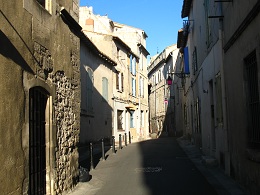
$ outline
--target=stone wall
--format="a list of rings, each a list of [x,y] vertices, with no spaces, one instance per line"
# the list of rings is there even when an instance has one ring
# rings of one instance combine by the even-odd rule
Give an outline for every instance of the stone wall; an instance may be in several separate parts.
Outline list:
[[[72,188],[72,186],[77,180],[78,172],[77,167],[77,149],[75,147],[77,140],[77,134],[75,134],[77,128],[75,122],[75,114],[73,108],[72,103],[74,99],[74,91],[70,89],[72,89],[72,85],[69,79],[65,76],[64,72],[60,71],[55,74],[54,80],[56,87],[56,96],[54,104],[57,133],[56,161],[57,172],[56,179],[56,183],[55,190],[56,188],[59,195],[63,191],[65,191]]]

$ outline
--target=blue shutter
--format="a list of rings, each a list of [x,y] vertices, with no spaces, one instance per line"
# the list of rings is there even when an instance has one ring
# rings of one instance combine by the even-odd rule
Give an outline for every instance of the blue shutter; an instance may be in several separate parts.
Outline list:
[[[184,50],[184,72],[185,74],[189,74],[190,73],[189,68],[189,58],[188,47],[185,47]]]
[[[129,66],[130,69],[131,74],[132,72],[132,55],[130,55],[130,68]]]

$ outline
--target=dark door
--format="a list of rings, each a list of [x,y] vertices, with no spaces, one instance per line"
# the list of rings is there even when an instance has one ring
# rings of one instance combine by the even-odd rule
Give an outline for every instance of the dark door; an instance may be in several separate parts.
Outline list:
[[[47,94],[42,88],[35,87],[30,90],[29,95],[29,111],[30,109],[29,118],[29,175],[29,195],[39,195],[46,194],[46,156],[45,125],[45,114],[47,98]]]

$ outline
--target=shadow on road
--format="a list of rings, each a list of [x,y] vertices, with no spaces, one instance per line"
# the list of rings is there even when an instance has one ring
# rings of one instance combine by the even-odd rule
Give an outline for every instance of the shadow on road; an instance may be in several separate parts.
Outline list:
[[[141,152],[142,160],[142,167],[140,167],[138,171],[142,171],[143,175],[144,184],[148,187],[152,195],[170,195],[174,194],[179,195],[213,195],[218,193],[212,188],[204,177],[197,169],[193,163],[189,160],[185,153],[180,147],[177,142],[175,138],[165,137],[161,137],[163,138],[154,139],[138,143]]]

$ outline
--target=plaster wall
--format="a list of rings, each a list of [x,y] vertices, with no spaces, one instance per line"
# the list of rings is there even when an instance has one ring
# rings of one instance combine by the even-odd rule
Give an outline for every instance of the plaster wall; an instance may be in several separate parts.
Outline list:
[[[258,73],[258,80],[259,78],[259,64],[260,54],[259,56],[260,48],[259,49],[260,41],[260,35],[257,29],[260,21],[259,13],[234,43],[227,51],[224,55],[224,68],[226,80],[227,101],[228,115],[228,121],[229,123],[228,130],[230,154],[230,174],[247,188],[251,194],[260,194],[260,184],[258,174],[260,170],[259,164],[255,161],[249,160],[258,153],[255,153],[250,157],[247,152],[250,147],[248,143],[248,120],[249,120],[247,100],[247,95],[245,79],[245,67],[244,60],[252,51],[256,50]],[[253,3],[251,4],[248,2],[241,2],[241,4],[235,3],[232,8],[225,10],[237,15],[234,19],[226,20],[226,24],[230,24],[231,29],[227,29],[227,25],[225,28],[226,42],[239,24],[239,20],[243,20],[246,15],[256,1],[249,1]],[[225,12],[228,16],[230,14]],[[258,89],[259,87],[259,81],[258,83]]]

